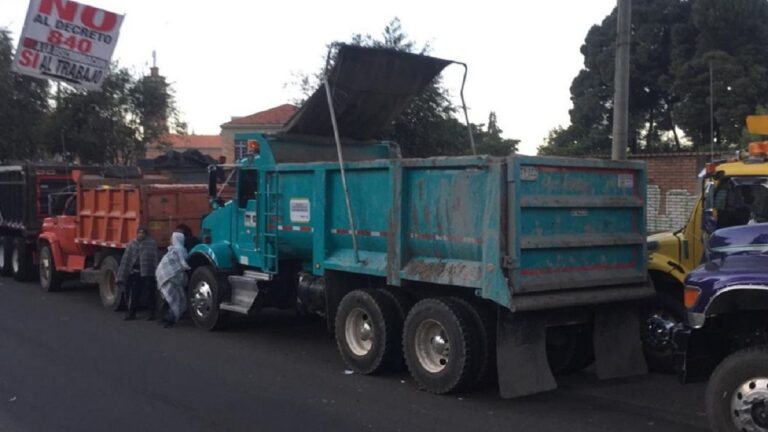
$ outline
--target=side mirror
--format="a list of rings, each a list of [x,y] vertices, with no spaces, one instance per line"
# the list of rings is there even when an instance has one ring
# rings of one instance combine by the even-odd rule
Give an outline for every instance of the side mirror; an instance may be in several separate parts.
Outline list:
[[[714,209],[710,208],[705,208],[702,213],[702,229],[705,233],[710,234],[714,232],[717,228],[717,222],[714,215]]]
[[[215,198],[217,194],[217,170],[215,165],[208,166],[208,194],[210,198]]]

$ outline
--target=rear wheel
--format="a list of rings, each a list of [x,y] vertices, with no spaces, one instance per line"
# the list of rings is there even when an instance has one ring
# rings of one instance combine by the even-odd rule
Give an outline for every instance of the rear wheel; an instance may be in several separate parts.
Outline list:
[[[101,276],[99,282],[99,291],[101,300],[104,307],[110,310],[115,311],[121,310],[125,304],[125,298],[123,290],[117,283],[117,274],[119,267],[119,263],[116,257],[112,256],[107,256],[102,262],[100,267],[101,271]]]
[[[190,279],[189,292],[190,310],[190,314],[195,325],[199,328],[211,331],[221,328],[224,324],[225,314],[218,308],[222,298],[221,286],[213,270],[210,266],[202,266],[194,270]]]
[[[354,290],[345,295],[337,309],[335,324],[335,331],[338,348],[342,358],[351,369],[360,374],[370,374],[402,364],[402,352],[399,345],[402,332],[403,321],[397,305],[392,298],[378,290]]]
[[[57,291],[61,288],[62,275],[56,269],[51,247],[48,243],[44,243],[40,250],[39,277],[41,286],[45,291],[52,292]]]
[[[553,373],[566,373],[579,371],[587,367],[594,361],[593,336],[591,329],[588,325],[569,325],[548,328],[546,336],[546,349],[548,361],[551,369]]]
[[[11,256],[11,261],[14,280],[25,281],[32,278],[32,256],[31,249],[23,237],[17,237],[14,239],[13,250]]]
[[[0,239],[0,275],[7,276],[11,276],[13,273],[11,261],[11,258],[13,250],[13,237],[7,236],[2,236]]]
[[[763,432],[768,430],[768,347],[753,347],[734,353],[722,361],[710,378],[706,391],[705,400],[707,414],[710,425],[713,431],[722,432],[729,431]]]
[[[403,348],[408,369],[420,387],[432,393],[439,394],[447,393],[467,387],[479,375],[482,359],[479,329],[471,313],[464,303],[444,298],[429,298],[420,301],[411,308],[404,326],[403,341]]]

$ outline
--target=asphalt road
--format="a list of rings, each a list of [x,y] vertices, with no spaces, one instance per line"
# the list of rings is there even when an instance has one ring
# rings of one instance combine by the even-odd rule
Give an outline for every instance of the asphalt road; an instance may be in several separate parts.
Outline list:
[[[436,396],[418,391],[406,372],[373,377],[348,374],[321,322],[302,321],[287,313],[269,313],[256,320],[235,322],[227,331],[210,333],[198,330],[188,320],[169,330],[147,321],[122,322],[122,314],[103,310],[96,289],[77,286],[55,294],[44,293],[35,283],[22,284],[0,278],[0,431],[236,431],[358,431],[362,430],[403,431],[704,431],[703,384],[680,386],[672,376],[650,375],[635,379],[601,382],[587,372],[559,378],[560,390],[515,400],[501,400],[492,386],[462,395]]]

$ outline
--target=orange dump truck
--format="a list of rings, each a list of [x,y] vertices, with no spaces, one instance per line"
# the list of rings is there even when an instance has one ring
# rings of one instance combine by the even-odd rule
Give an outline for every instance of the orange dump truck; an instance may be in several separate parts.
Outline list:
[[[183,223],[192,228],[194,234],[198,234],[201,218],[209,211],[207,186],[198,184],[172,184],[168,178],[159,176],[146,176],[131,179],[109,178],[84,174],[79,171],[73,171],[73,178],[76,184],[76,191],[67,201],[63,215],[45,218],[38,240],[40,285],[48,291],[56,291],[65,279],[78,276],[82,282],[98,284],[102,303],[108,309],[117,310],[124,304],[124,297],[116,283],[116,275],[122,253],[129,242],[134,239],[138,226],[147,226],[150,235],[162,249],[167,247],[170,236],[178,224]]]

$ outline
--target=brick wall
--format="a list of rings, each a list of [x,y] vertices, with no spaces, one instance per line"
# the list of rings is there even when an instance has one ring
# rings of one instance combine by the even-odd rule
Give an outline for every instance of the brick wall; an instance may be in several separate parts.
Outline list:
[[[698,174],[710,158],[707,153],[675,153],[636,155],[629,156],[633,160],[642,160],[646,162],[646,166],[648,178],[647,201],[647,228],[650,233],[675,230],[685,225],[692,210],[700,195],[700,181]]]

